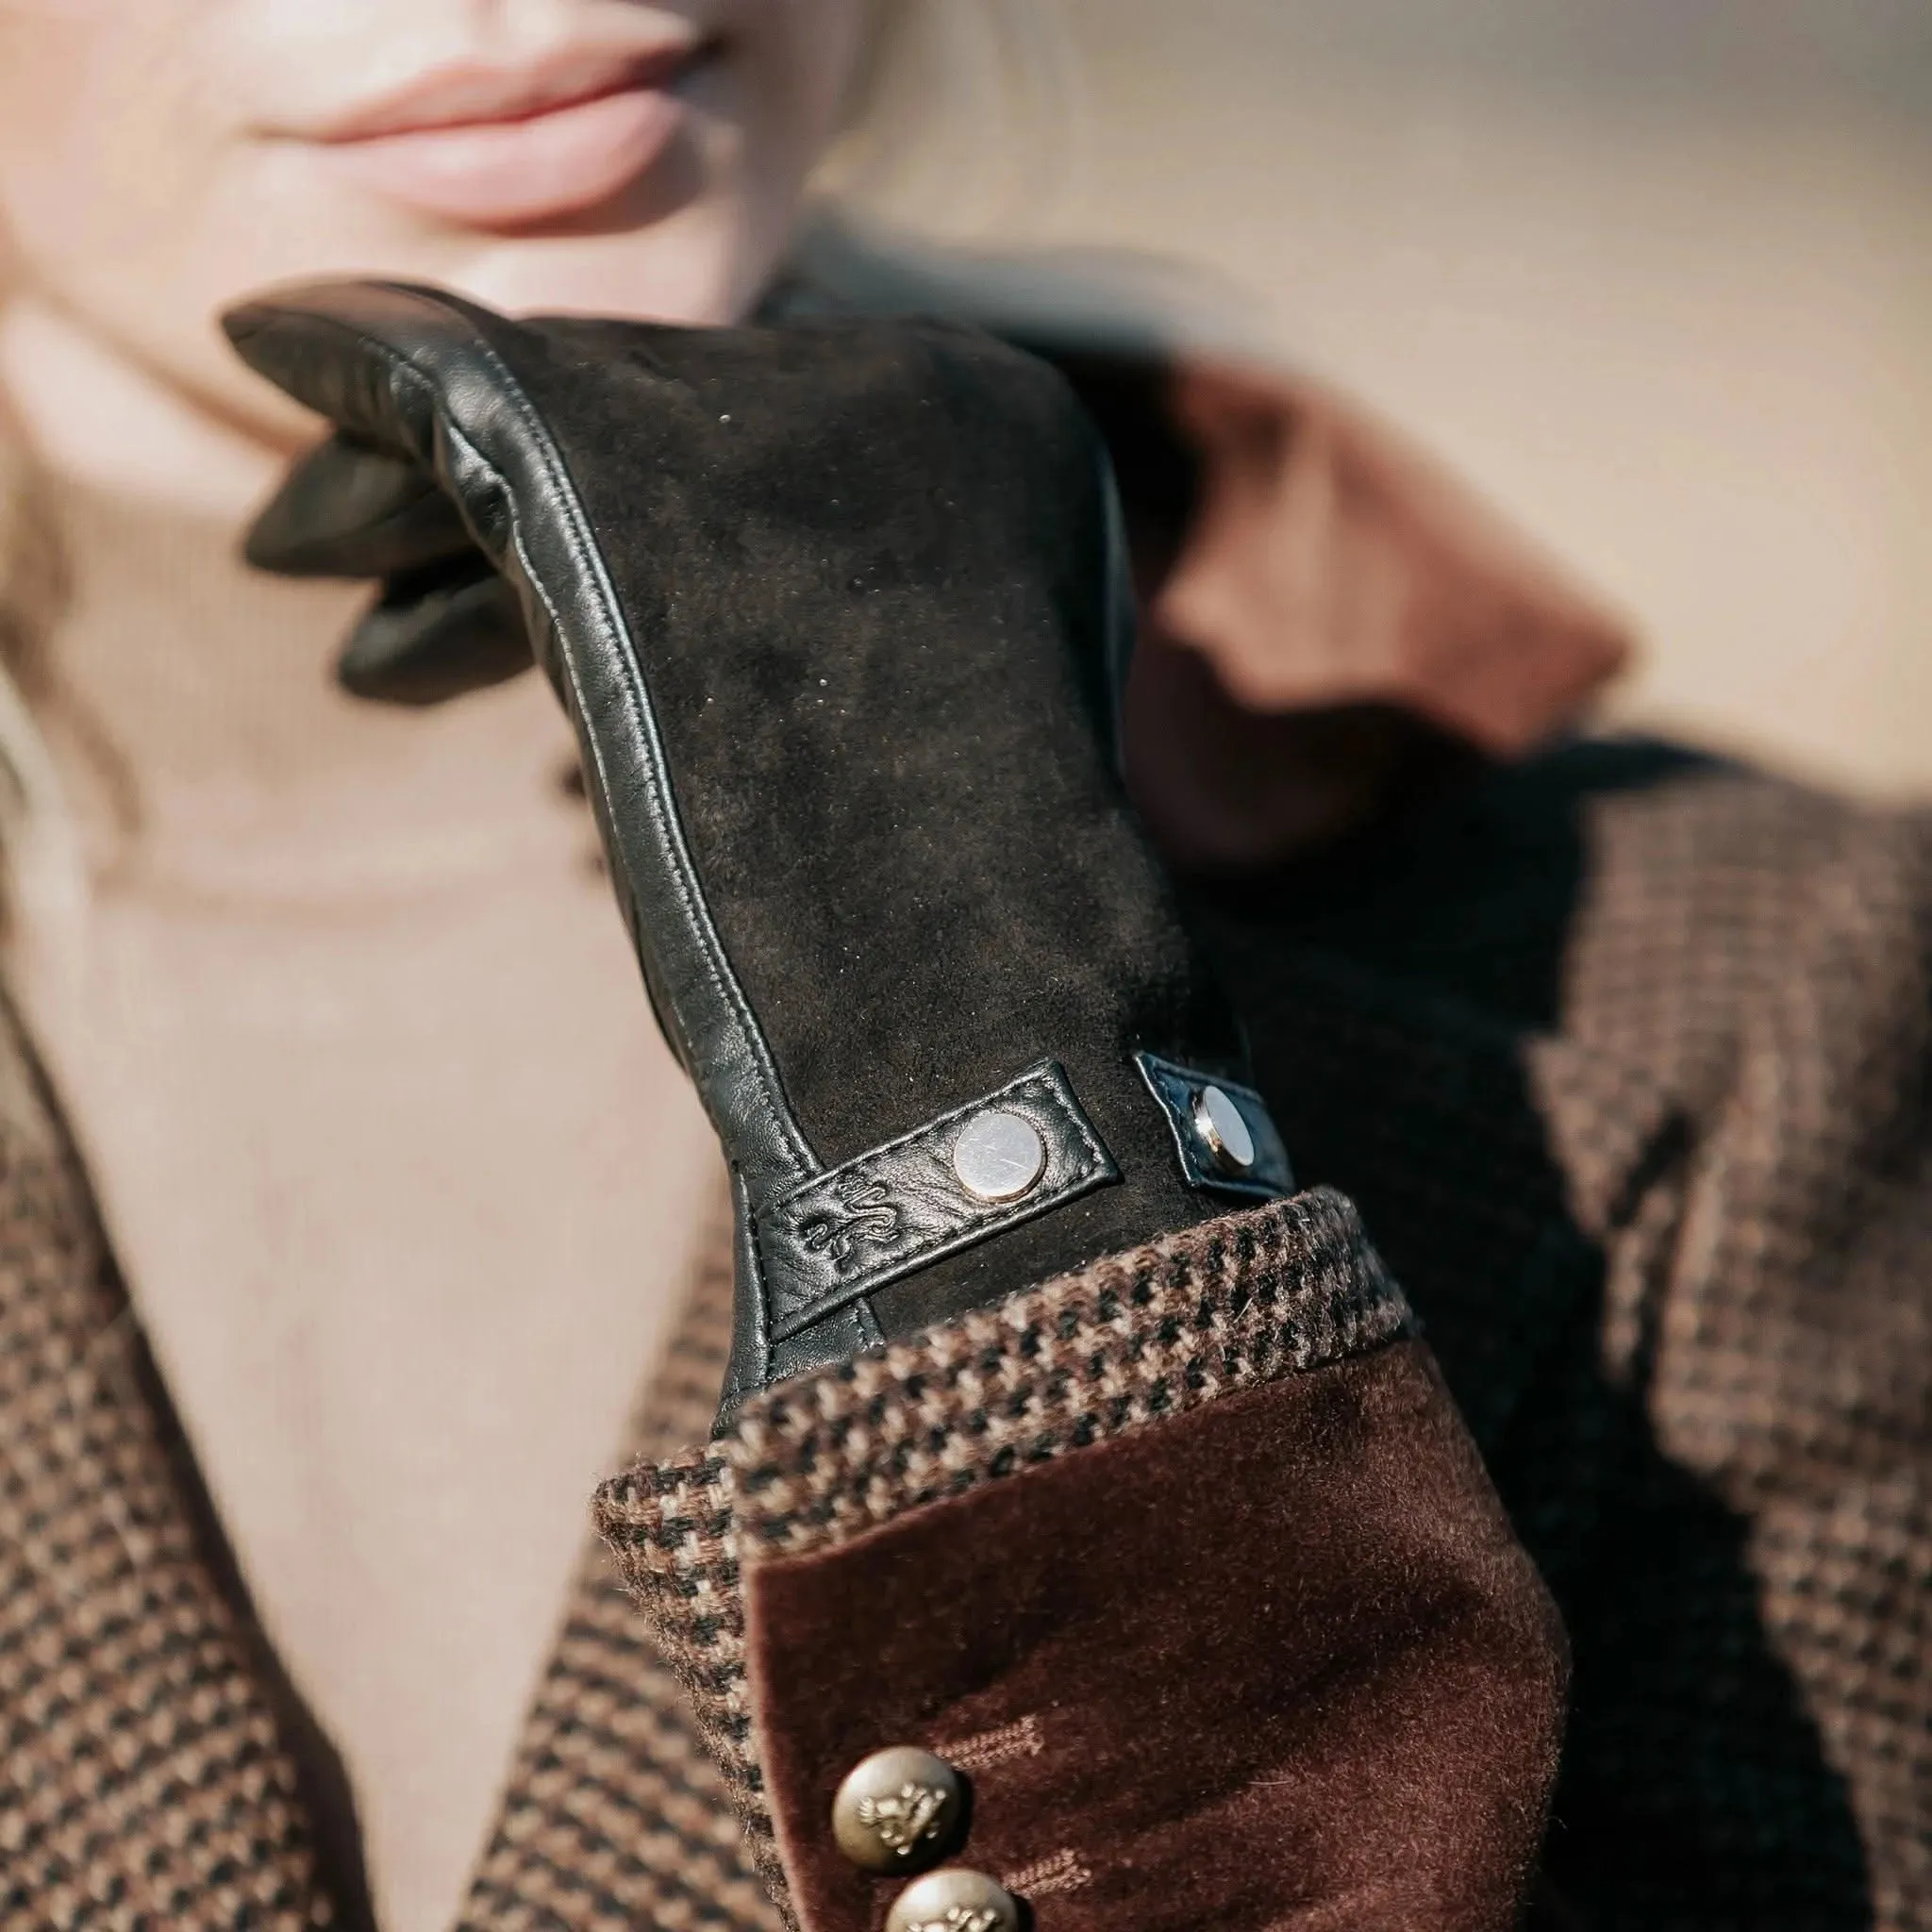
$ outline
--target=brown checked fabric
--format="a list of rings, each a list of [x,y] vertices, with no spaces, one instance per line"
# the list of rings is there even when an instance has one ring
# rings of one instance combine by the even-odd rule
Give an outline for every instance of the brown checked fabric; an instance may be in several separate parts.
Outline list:
[[[746,1854],[744,1826],[727,1798],[724,1774],[700,1740],[683,1688],[658,1655],[650,1628],[622,1587],[601,1541],[589,1551],[556,1648],[528,1720],[494,1835],[478,1869],[458,1932],[626,1932],[643,1925],[668,1932],[775,1932],[780,1919]],[[729,1221],[721,1193],[716,1232],[668,1357],[643,1406],[633,1439],[636,1454],[663,1456],[707,1434],[728,1353],[731,1308]]]
[[[310,1734],[256,1636],[102,1241],[83,1178],[12,1031],[0,1059],[0,1927],[133,1928],[147,1932],[268,1932],[367,1923],[352,1820],[324,1744]],[[691,1723],[683,1690],[661,1662],[600,1544],[591,1546],[531,1714],[497,1824],[459,1923],[469,1932],[625,1932],[643,1925],[670,1932],[774,1932],[778,1917],[742,1854],[742,1828]],[[721,1245],[694,1285],[691,1308],[637,1424],[637,1451],[660,1454],[705,1432],[723,1369],[730,1317],[729,1249]]]
[[[1236,1216],[1071,1276],[870,1358],[758,1397],[717,1445],[608,1485],[599,1517],[717,1742],[792,1910],[815,1932],[870,1926],[886,1897],[833,1851],[825,1830],[832,1788],[856,1758],[889,1742],[925,1741],[981,1767],[974,1853],[1051,1905],[1038,1923],[1074,1932],[1109,1924],[1261,1925],[1294,1898],[1307,1925],[1339,1909],[1440,1926],[1506,1924],[1533,1862],[1561,1711],[1561,1639],[1408,1324],[1407,1309],[1344,1201],[1320,1193]]]
[[[909,1508],[958,1495],[1237,1387],[1389,1339],[1407,1327],[1407,1308],[1344,1203],[1325,1198],[1231,1217],[1134,1257],[1131,1271],[1106,1264],[933,1330],[928,1336],[754,1398],[721,1440],[657,1464],[641,1463],[599,1491],[596,1519],[693,1705],[749,1824],[760,1865],[783,1892],[746,1671],[742,1570],[765,1552],[802,1553]],[[1285,1277],[1270,1265],[1292,1259],[1303,1267]]]
[[[1203,894],[1254,1034],[1258,1072],[1305,1177],[1347,1188],[1412,1299],[1513,1521],[1561,1605],[1574,1652],[1572,1715],[1545,1865],[1574,1925],[1609,1932],[1707,1932],[1711,1926],[1921,1932],[1932,1924],[1932,819],[1860,809],[1653,745],[1586,745],[1507,777],[1405,834],[1271,881]]]
[[[1366,1257],[1324,1185],[1355,1198],[1416,1311],[1515,1528],[1564,1612],[1574,1666],[1537,1924],[1602,1932],[1926,1932],[1932,1911],[1932,821],[1855,808],[1653,747],[1592,745],[1537,761],[1333,860],[1198,895],[1252,1026],[1261,1078],[1311,1194],[1272,1221],[1273,1260]],[[812,1382],[812,1407],[768,1396],[758,1428],[697,1453],[723,1350],[722,1259],[638,1446],[660,1473],[621,1478],[602,1506],[653,1611],[634,1617],[601,1566],[586,1567],[463,1921],[469,1928],[708,1927],[770,1932],[782,1923],[726,1799],[761,1801],[756,1776],[830,1713],[761,1702],[786,1667],[742,1620],[746,1573],[755,1625],[811,1632],[823,1580],[896,1549],[939,1571],[986,1538],[923,1539],[923,1525],[982,1520],[1011,1543],[1027,1497],[1070,1538],[1089,1533],[1083,1466],[1168,1515],[1225,1522],[1226,1474],[1322,1431],[1255,1425],[1290,1391],[1355,1385],[1339,1416],[1373,1419],[1367,1378],[1397,1374],[1406,1318],[1384,1287],[1272,1358],[1237,1347],[1211,1401],[1189,1383],[1197,1315],[1240,1325],[1253,1307],[1186,1302],[1169,1326],[1086,1276],[1071,1291],[1101,1345],[939,1354]],[[358,1919],[353,1843],[231,1585],[99,1238],[84,1181],[10,1035],[0,1082],[0,1926],[293,1928]],[[1078,1744],[1041,1695],[982,1695],[1023,1671],[1011,1658],[927,1736],[983,1788],[985,1842],[1049,1932],[1103,1898],[1134,1844],[1014,1824],[1021,1796],[1043,1818]],[[737,1561],[747,1523],[770,1528],[747,1572]],[[1401,1742],[1402,1706],[1360,1723]],[[692,1740],[722,1736],[724,1770]]]
[[[317,1885],[312,1836],[262,1662],[221,1577],[178,1442],[165,1422],[145,1348],[105,1253],[82,1179],[8,1021],[0,1063],[0,1924],[9,1927],[258,1927],[275,1932],[335,1923],[331,1906]]]

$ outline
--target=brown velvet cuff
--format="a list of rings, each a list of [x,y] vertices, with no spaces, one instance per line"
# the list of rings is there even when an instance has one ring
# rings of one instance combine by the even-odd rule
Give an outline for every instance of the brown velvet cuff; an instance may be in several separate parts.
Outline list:
[[[620,1477],[599,1495],[599,1521],[726,1768],[779,1903],[811,1932],[865,1932],[880,1924],[894,1887],[843,1864],[827,1829],[832,1789],[858,1757],[888,1743],[921,1743],[946,1756],[974,1779],[974,1823],[961,1860],[1013,1882],[1043,1932],[1118,1926],[1507,1925],[1533,1861],[1560,1721],[1562,1643],[1541,1587],[1511,1536],[1395,1288],[1340,1196],[1316,1191],[1120,1256],[867,1358],[769,1391],[707,1450]]]

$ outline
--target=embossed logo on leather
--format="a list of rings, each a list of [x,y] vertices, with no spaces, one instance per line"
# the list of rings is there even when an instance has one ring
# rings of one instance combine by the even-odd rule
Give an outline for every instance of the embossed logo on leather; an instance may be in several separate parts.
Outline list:
[[[847,1266],[862,1243],[887,1247],[898,1237],[902,1212],[882,1182],[856,1174],[845,1176],[838,1185],[836,1205],[808,1217],[798,1227],[798,1237],[810,1253],[826,1255],[839,1267]]]
[[[860,1800],[858,1817],[887,1849],[903,1857],[908,1856],[923,1840],[938,1837],[942,1829],[949,1796],[943,1789],[916,1782],[907,1782],[892,1795]]]
[[[757,1208],[754,1227],[772,1341],[785,1341],[828,1313],[932,1260],[1118,1180],[1120,1174],[1057,1062],[1042,1061],[993,1092],[950,1111],[833,1171],[818,1173],[780,1198]],[[959,1153],[971,1125],[989,1121],[1012,1123],[1024,1158],[1014,1163],[1009,1148],[993,1149],[1006,1158],[982,1163],[977,1147],[962,1171]]]

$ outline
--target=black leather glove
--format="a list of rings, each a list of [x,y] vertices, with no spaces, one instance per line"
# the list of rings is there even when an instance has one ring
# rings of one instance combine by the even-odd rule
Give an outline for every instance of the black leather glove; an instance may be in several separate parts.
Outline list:
[[[339,426],[257,525],[250,554],[269,567],[386,577],[385,597],[350,649],[349,673],[367,691],[427,696],[516,668],[525,634],[574,721],[611,868],[661,1025],[702,1094],[732,1167],[739,1215],[738,1327],[724,1409],[753,1390],[1288,1186],[1286,1158],[1245,1074],[1240,1029],[1177,916],[1171,890],[1126,808],[1114,766],[1112,699],[1132,618],[1105,452],[1068,389],[1046,366],[991,340],[940,325],[846,324],[714,332],[573,319],[517,323],[431,290],[349,283],[299,291],[235,311],[227,331],[251,365]]]

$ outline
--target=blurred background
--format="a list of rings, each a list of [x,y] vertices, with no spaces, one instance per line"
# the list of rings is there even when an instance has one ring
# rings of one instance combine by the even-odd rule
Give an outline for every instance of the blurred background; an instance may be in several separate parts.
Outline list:
[[[1049,88],[1052,159],[1019,145],[1011,176],[963,195],[942,142],[883,187],[874,211],[893,225],[939,240],[1035,248],[1096,245],[1151,251],[1203,266],[1245,296],[1274,351],[1373,404],[1473,479],[1637,623],[1645,658],[1616,702],[1621,713],[1872,791],[1932,791],[1932,6],[1924,0],[1066,0],[1065,70]]]

